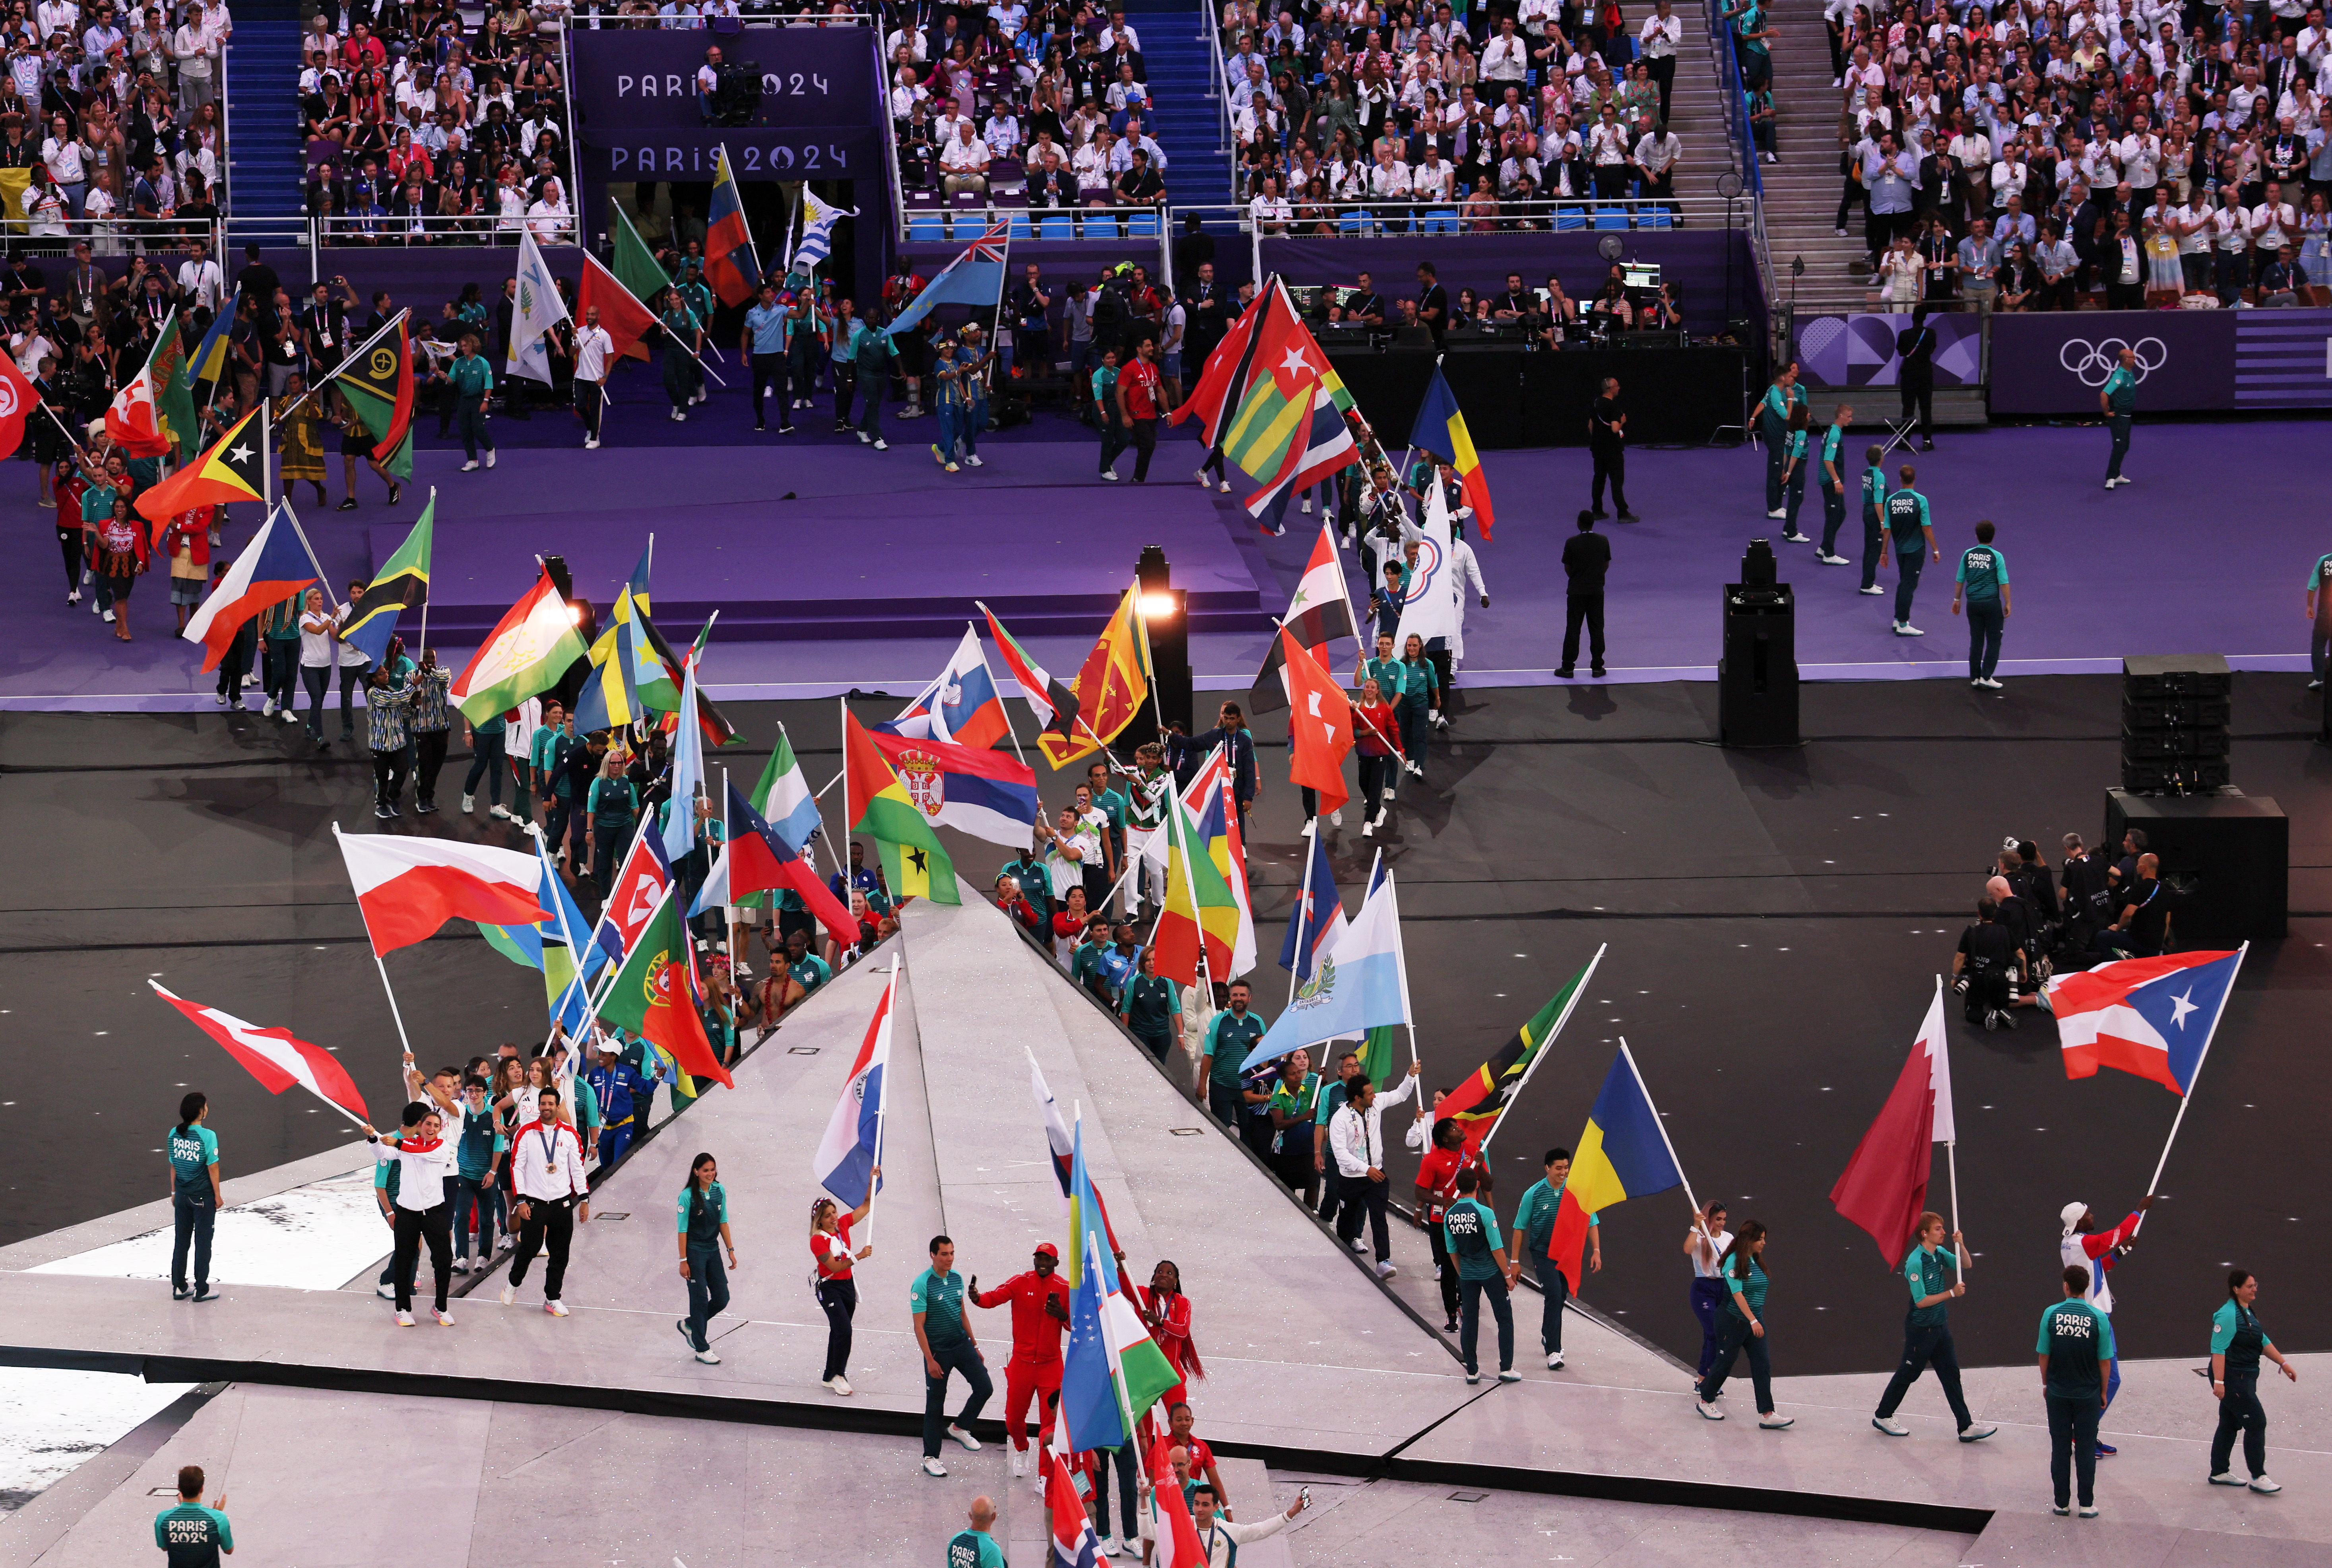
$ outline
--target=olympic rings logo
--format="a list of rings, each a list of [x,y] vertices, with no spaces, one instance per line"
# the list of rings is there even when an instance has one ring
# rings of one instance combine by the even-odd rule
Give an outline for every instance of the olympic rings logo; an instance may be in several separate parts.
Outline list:
[[[2069,339],[2060,348],[2060,367],[2078,377],[2086,387],[2101,387],[2117,366],[2119,352],[2127,347],[2136,354],[2136,379],[2142,384],[2148,375],[2163,368],[2168,358],[2166,346],[2160,338],[2146,337],[2130,343],[2113,338],[2092,344],[2085,339]]]

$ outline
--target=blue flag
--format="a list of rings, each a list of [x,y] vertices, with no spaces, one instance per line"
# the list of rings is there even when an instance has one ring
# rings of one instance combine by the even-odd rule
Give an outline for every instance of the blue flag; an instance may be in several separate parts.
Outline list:
[[[676,861],[691,852],[696,837],[695,802],[703,784],[702,751],[703,734],[698,720],[696,670],[692,662],[685,674],[671,764],[671,794],[662,834],[662,844],[667,861]]]
[[[1001,298],[1008,231],[1007,224],[999,222],[933,278],[887,329],[894,336],[907,333],[939,304],[951,302],[993,308]]]

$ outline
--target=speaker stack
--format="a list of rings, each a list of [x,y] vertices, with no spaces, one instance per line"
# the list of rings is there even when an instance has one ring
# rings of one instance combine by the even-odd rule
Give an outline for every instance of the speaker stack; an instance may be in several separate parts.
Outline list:
[[[2139,655],[2125,659],[2122,712],[2121,777],[2123,789],[2133,793],[2189,795],[2225,789],[2231,784],[2230,738],[2232,674],[2222,655]]]

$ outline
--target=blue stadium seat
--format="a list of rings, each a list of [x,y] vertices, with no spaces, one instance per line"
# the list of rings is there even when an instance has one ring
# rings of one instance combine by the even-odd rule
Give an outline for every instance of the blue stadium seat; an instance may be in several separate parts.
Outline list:
[[[906,219],[906,238],[912,242],[927,243],[946,241],[947,230],[944,215],[937,214],[910,214]]]
[[[1558,207],[1554,215],[1553,232],[1575,232],[1586,229],[1588,225],[1586,209],[1576,207]]]
[[[1454,210],[1431,210],[1426,214],[1421,227],[1421,232],[1429,234],[1448,234],[1452,235],[1459,231],[1458,214]]]
[[[1639,213],[1637,227],[1643,230],[1668,231],[1673,226],[1673,215],[1668,209],[1662,207],[1645,208]]]
[[[1629,211],[1623,207],[1605,207],[1596,209],[1593,215],[1592,227],[1596,230],[1626,230],[1630,226]]]
[[[1358,236],[1367,234],[1371,215],[1365,211],[1349,211],[1341,215],[1338,222],[1339,234]]]
[[[1066,213],[1045,215],[1040,224],[1040,238],[1047,241],[1071,241],[1076,238],[1074,218]]]
[[[1026,211],[1014,211],[1008,216],[1008,234],[1010,239],[1018,241],[1032,240],[1037,237],[1029,217]]]
[[[1159,215],[1153,209],[1133,214],[1129,218],[1125,233],[1126,238],[1155,238],[1159,236]]]

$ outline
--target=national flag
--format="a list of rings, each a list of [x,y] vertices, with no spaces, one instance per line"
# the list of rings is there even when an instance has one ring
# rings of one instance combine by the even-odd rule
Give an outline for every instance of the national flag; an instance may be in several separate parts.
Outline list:
[[[425,604],[432,567],[435,494],[433,486],[428,502],[404,542],[378,569],[351,607],[348,620],[337,634],[338,639],[359,649],[376,666],[383,663],[401,610]]]
[[[2068,1078],[2089,1077],[2104,1066],[2155,1081],[2181,1095],[2189,1092],[2209,1047],[2248,947],[2243,949],[2120,960],[2052,978],[2041,993],[2041,1003],[2055,1015]]]
[[[1058,1458],[1047,1468],[1047,1504],[1051,1521],[1051,1568],[1095,1568],[1098,1562],[1096,1539],[1085,1506],[1073,1479],[1071,1467]]]
[[[575,617],[545,567],[534,584],[511,606],[454,681],[452,698],[464,717],[476,725],[556,685],[584,652],[582,636],[575,630]]]
[[[1243,504],[1266,532],[1276,536],[1285,531],[1284,517],[1289,502],[1347,467],[1357,465],[1362,459],[1343,412],[1337,408],[1325,380],[1311,385],[1309,419],[1289,442],[1283,463],[1266,484]]]
[[[753,299],[763,279],[745,216],[732,164],[723,144],[717,156],[704,242],[704,276],[722,303],[733,307],[744,305]]]
[[[299,594],[317,579],[313,564],[294,526],[280,507],[253,536],[189,618],[181,637],[205,646],[204,672],[216,669],[243,625],[276,605]]]
[[[654,301],[661,292],[673,286],[674,281],[639,234],[620,202],[609,202],[614,222],[610,227],[612,266],[611,277],[637,301]]]
[[[129,455],[145,457],[163,455],[174,449],[173,433],[167,425],[161,408],[166,397],[164,376],[157,373],[155,359],[161,355],[165,344],[177,344],[175,309],[166,320],[148,359],[120,388],[108,406],[104,418],[108,435]],[[193,428],[191,402],[187,404],[178,435],[180,443]],[[182,362],[182,355],[173,355],[173,360]]]
[[[1193,845],[1200,857],[1211,863],[1233,899],[1239,918],[1228,961],[1230,968],[1213,971],[1218,980],[1247,973],[1257,961],[1252,896],[1247,880],[1242,831],[1231,791],[1234,777],[1227,750],[1219,746],[1202,762],[1181,789],[1179,798],[1191,826]],[[1152,832],[1140,852],[1163,873],[1170,872],[1171,838],[1164,832]]]
[[[900,897],[924,896],[938,904],[954,905],[961,902],[951,861],[922,811],[909,796],[882,751],[846,706],[844,712],[846,820],[851,832],[865,832],[874,838],[890,888]]]
[[[676,861],[692,852],[698,832],[693,806],[706,787],[702,756],[703,735],[696,715],[697,675],[693,666],[685,671],[676,732],[671,751],[669,796],[662,835],[664,850],[668,859]]]
[[[1186,403],[1168,415],[1169,425],[1177,425],[1194,416],[1200,420],[1201,433],[1209,449],[1219,444],[1226,415],[1236,408],[1251,373],[1255,332],[1273,298],[1266,292],[1252,301],[1209,356]]]
[[[1180,1486],[1171,1484],[1155,1487],[1152,1496],[1156,1516],[1157,1539],[1149,1568],[1208,1568],[1209,1559],[1201,1544],[1186,1496]]]
[[[1622,1041],[1574,1149],[1569,1175],[1557,1211],[1548,1254],[1568,1281],[1573,1296],[1582,1286],[1581,1257],[1591,1217],[1620,1202],[1682,1186],[1684,1178],[1630,1054]]]
[[[226,372],[230,335],[236,318],[234,309],[223,308],[215,313],[213,321],[199,343],[189,367],[190,378],[195,383],[217,385]]]
[[[1467,505],[1471,506],[1484,541],[1489,541],[1494,516],[1486,480],[1463,415],[1438,361],[1412,429],[1411,447],[1448,462],[1458,477]]]
[[[454,840],[378,834],[347,835],[333,827],[374,951],[380,955],[428,939],[448,920],[457,918],[501,925],[538,923],[548,914],[540,901],[541,864],[534,855]]]
[[[1147,1329],[1133,1300],[1123,1287],[1113,1290],[1102,1299],[1102,1314],[1112,1365],[1123,1408],[1137,1424],[1159,1401],[1184,1382]],[[1098,1231],[1088,1229],[1084,1239],[1089,1259],[1104,1257],[1103,1238]]]
[[[415,400],[414,366],[406,323],[400,320],[391,331],[384,331],[369,348],[347,359],[335,372],[332,379],[375,441],[370,454],[398,481],[410,481],[413,472],[412,417]]]
[[[1952,1135],[1954,1125],[1944,1006],[1939,983],[1916,1039],[1885,1104],[1856,1148],[1847,1168],[1831,1189],[1830,1200],[1840,1214],[1871,1235],[1891,1267],[1899,1265],[1911,1243],[1917,1218],[1925,1209],[1934,1141]]]
[[[274,1095],[297,1085],[361,1122],[368,1119],[367,1108],[349,1075],[330,1051],[296,1037],[282,1028],[261,1028],[223,1011],[178,997],[149,978],[148,984],[156,993],[220,1045]]]
[[[1355,743],[1352,704],[1335,681],[1296,640],[1293,632],[1283,626],[1279,636],[1292,697],[1290,782],[1317,791],[1319,810],[1335,811],[1350,798],[1342,774],[1343,760]]]
[[[943,670],[894,720],[871,728],[907,737],[939,740],[985,751],[1009,733],[1008,722],[975,631],[968,626],[963,639]]]
[[[1077,694],[1049,674],[1004,627],[992,610],[980,603],[1008,672],[1041,726],[1066,737],[1075,731],[1080,711]]]
[[[1168,857],[1165,904],[1152,937],[1155,972],[1184,985],[1197,985],[1202,952],[1205,970],[1212,980],[1225,980],[1239,971],[1231,966],[1239,928],[1239,907],[1226,877],[1205,850],[1181,799],[1170,796],[1165,802],[1165,832],[1152,837],[1167,839]]]
[[[1336,668],[1328,645],[1343,637],[1358,638],[1358,625],[1352,610],[1333,521],[1325,523],[1281,623],[1325,670]],[[1256,680],[1252,709],[1258,712],[1284,706],[1287,700],[1282,643],[1273,638]]]
[[[886,1078],[893,1036],[893,1015],[898,968],[894,958],[892,972],[877,1002],[846,1082],[812,1161],[811,1174],[848,1211],[868,1201],[882,1185],[873,1168],[880,1160]]]
[[[1077,1276],[1071,1286],[1068,1329],[1063,1350],[1057,1414],[1064,1429],[1064,1442],[1073,1452],[1120,1448],[1130,1437],[1133,1420],[1111,1365],[1111,1334],[1104,1306],[1112,1296],[1104,1272],[1110,1260],[1095,1248],[1087,1248],[1076,1231],[1071,1231]]]
[[[138,512],[158,525],[194,507],[215,502],[261,502],[264,496],[270,416],[266,402],[234,424],[212,446],[175,473],[138,495]]]
[[[999,220],[947,264],[894,319],[888,330],[894,339],[911,332],[938,304],[959,303],[990,309],[1000,302],[1008,244],[1008,225]]]
[[[37,389],[15,367],[11,358],[0,354],[0,460],[13,455],[22,444],[25,423],[37,410],[41,399]]]
[[[1076,1144],[1032,1052],[1024,1046],[1030,1067],[1032,1090],[1046,1130],[1048,1153],[1060,1190],[1062,1213],[1072,1218],[1071,1235],[1078,1234],[1086,1218],[1082,1211],[1083,1200],[1090,1196],[1094,1219],[1104,1234],[1106,1250],[1113,1259],[1122,1248],[1116,1239],[1104,1202],[1088,1181],[1080,1190],[1075,1181]]]
[[[1308,980],[1314,971],[1317,956],[1346,924],[1327,849],[1316,821],[1305,831],[1310,840],[1311,866],[1299,893],[1299,901],[1288,920],[1279,962],[1300,980]]]
[[[599,324],[609,335],[614,354],[645,360],[650,357],[643,339],[656,325],[657,316],[624,282],[587,250],[583,253],[574,304],[576,313],[586,320],[594,307],[599,311]],[[619,263],[625,259],[624,230],[617,231],[616,254]],[[648,257],[648,266],[655,267],[653,257]]]
[[[584,1034],[588,1023],[588,993],[595,978],[610,961],[589,939],[592,928],[550,861],[548,839],[535,835],[535,848],[540,865],[544,904],[552,913],[536,927],[549,1017],[571,1041]]]
[[[548,384],[553,379],[546,335],[560,321],[569,319],[567,308],[530,229],[521,229],[515,276],[516,287],[503,370],[506,376],[533,379]]]
[[[939,740],[914,740],[870,727],[865,735],[893,768],[907,795],[934,826],[948,826],[976,837],[1019,849],[1028,846],[1039,808],[1034,770],[1010,756]]]
[[[596,951],[587,962],[587,970],[597,970],[606,962],[621,961],[638,938],[671,884],[671,869],[657,835],[651,831],[636,831],[606,898],[591,940]]]
[[[841,217],[858,215],[855,209],[845,210],[824,201],[804,185],[801,188],[801,234],[791,248],[786,261],[786,270],[810,270],[830,257],[832,230]]]
[[[628,726],[645,718],[652,705],[647,695],[652,689],[673,693],[663,706],[665,712],[677,707],[678,693],[670,673],[654,651],[644,631],[645,612],[634,590],[628,587],[619,593],[605,628],[588,653],[591,669],[576,701],[576,731],[579,736],[601,730]]]
[[[1600,946],[1595,957],[1518,1030],[1514,1037],[1445,1097],[1435,1112],[1436,1120],[1457,1119],[1465,1132],[1469,1154],[1493,1129],[1543,1048],[1560,1033],[1604,953]]]
[[[146,372],[152,387],[158,426],[181,455],[196,450],[201,425],[192,394],[184,344],[174,310],[158,336],[146,363]]]
[[[822,824],[816,798],[791,749],[788,737],[781,728],[779,740],[751,797],[757,809],[763,813],[774,829],[797,853],[808,851],[812,837],[820,832]]]
[[[1250,374],[1243,384],[1233,388],[1231,411],[1222,427],[1219,443],[1227,459],[1257,480],[1273,479],[1280,473],[1291,445],[1309,425],[1314,387],[1329,368],[1326,357],[1312,340],[1276,279],[1262,298],[1264,309],[1252,333]]]
[[[693,981],[693,966],[688,932],[674,902],[673,888],[668,887],[615,978],[609,981],[597,1007],[600,1021],[640,1036],[672,1056],[680,1069],[696,1078],[712,1077],[727,1088],[734,1085],[705,1035]]]
[[[1074,733],[1040,732],[1037,742],[1056,770],[1114,740],[1135,719],[1149,696],[1151,664],[1145,626],[1139,612],[1140,587],[1129,587],[1071,685],[1080,720]]]
[[[714,906],[739,903],[741,895],[781,889],[794,892],[811,913],[842,946],[855,945],[860,936],[858,923],[845,902],[837,897],[816,872],[752,807],[732,783],[727,789],[726,840],[718,861],[690,912],[692,918]]]
[[[1388,868],[1329,951],[1321,956],[1314,977],[1299,988],[1286,1009],[1270,1026],[1242,1063],[1243,1071],[1275,1061],[1298,1048],[1344,1037],[1364,1035],[1372,1029],[1412,1023],[1394,881]]]
[[[1458,631],[1457,599],[1452,588],[1453,531],[1444,489],[1437,481],[1427,485],[1419,553],[1406,586],[1394,645],[1397,655],[1407,647],[1407,637],[1417,635],[1429,651],[1447,645]]]

